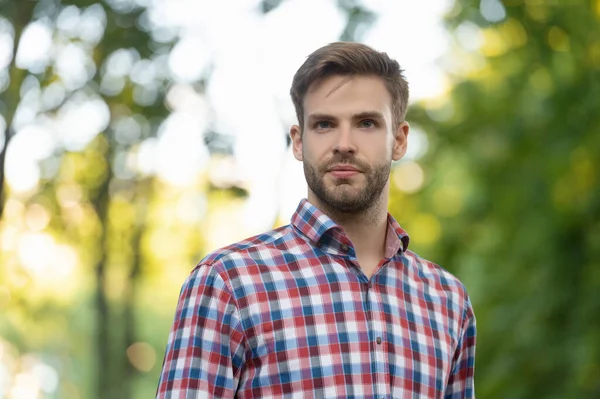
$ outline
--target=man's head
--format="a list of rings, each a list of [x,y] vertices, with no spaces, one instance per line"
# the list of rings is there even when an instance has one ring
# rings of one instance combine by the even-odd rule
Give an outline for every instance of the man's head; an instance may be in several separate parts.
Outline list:
[[[406,113],[409,96],[408,84],[397,61],[393,60],[385,53],[377,51],[363,44],[351,42],[335,42],[320,48],[310,54],[294,76],[290,92],[300,127],[304,128],[304,100],[309,87],[320,80],[334,75],[353,76],[363,76],[372,75],[382,79],[391,97],[394,122],[395,126],[404,121]]]
[[[386,206],[391,160],[398,160],[404,155],[409,127],[404,119],[408,89],[397,62],[390,59],[387,55],[375,51],[366,46],[353,43],[336,43],[324,47],[311,54],[295,76],[291,92],[298,114],[300,125],[293,125],[290,131],[295,157],[303,162],[305,175],[309,188],[308,199],[322,208],[327,208],[332,211],[353,214],[363,212],[377,205]]]

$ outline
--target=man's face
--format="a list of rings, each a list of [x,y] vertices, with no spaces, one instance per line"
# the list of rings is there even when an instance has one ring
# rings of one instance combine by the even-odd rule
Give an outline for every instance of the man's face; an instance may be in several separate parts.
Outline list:
[[[322,205],[338,212],[351,213],[361,212],[369,208],[383,195],[387,196],[387,187],[392,159],[399,160],[405,152],[408,125],[404,122],[394,130],[391,103],[391,97],[381,78],[368,76],[332,76],[316,82],[309,89],[304,100],[304,132],[297,126],[292,127],[291,132],[295,157],[303,162],[305,175],[309,189],[308,200],[318,205]]]

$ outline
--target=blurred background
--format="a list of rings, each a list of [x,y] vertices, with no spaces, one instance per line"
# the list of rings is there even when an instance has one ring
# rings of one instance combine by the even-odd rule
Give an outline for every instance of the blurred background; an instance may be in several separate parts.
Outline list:
[[[291,155],[286,132],[296,119],[288,93],[293,74],[311,51],[334,40],[360,41],[389,53],[404,67],[411,86],[409,154],[393,168],[390,209],[411,236],[411,249],[456,274],[468,287],[478,320],[476,383],[478,398],[600,398],[600,0],[443,0],[428,2],[369,0],[257,0],[221,1],[179,0],[0,0],[0,399],[73,398],[153,398],[181,283],[204,254],[231,242],[286,223],[306,190],[301,166]]]

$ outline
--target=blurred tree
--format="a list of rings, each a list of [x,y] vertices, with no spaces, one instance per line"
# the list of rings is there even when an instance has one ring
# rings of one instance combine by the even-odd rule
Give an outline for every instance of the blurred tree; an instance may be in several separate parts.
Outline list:
[[[0,5],[1,22],[5,32],[11,33],[13,41],[7,79],[0,107],[6,128],[0,159],[0,217],[6,201],[5,169],[6,151],[14,137],[31,121],[44,122],[43,118],[59,118],[70,112],[82,111],[85,105],[94,105],[94,115],[106,114],[108,119],[99,123],[98,137],[88,146],[80,148],[68,143],[55,149],[54,157],[62,166],[54,172],[44,173],[43,189],[32,200],[44,197],[48,203],[55,202],[67,186],[81,192],[82,198],[90,204],[97,222],[98,234],[81,238],[79,251],[93,254],[96,291],[94,303],[96,337],[94,374],[97,379],[95,396],[101,398],[131,398],[132,365],[125,352],[135,341],[134,316],[135,287],[140,274],[140,244],[145,215],[144,208],[151,194],[149,178],[132,173],[124,161],[136,152],[141,142],[154,135],[168,111],[163,103],[168,76],[165,55],[169,50],[173,36],[159,36],[152,28],[142,2],[126,0],[109,0],[102,2],[83,0],[62,1],[58,0],[1,0]],[[111,257],[118,258],[119,267],[130,268],[123,285],[125,294],[112,302],[108,297],[107,275]],[[115,200],[124,196],[135,200],[136,216],[131,225],[119,230],[111,218],[121,218]],[[31,40],[50,41],[45,54],[38,54],[38,59],[28,60],[25,54],[32,45]],[[61,57],[79,57],[68,60],[74,65],[70,70],[61,63]],[[122,240],[132,243],[119,248],[117,242]],[[29,120],[19,119],[19,113],[30,115]],[[84,158],[74,156],[83,149]],[[28,101],[35,94],[38,102]],[[68,224],[58,229],[68,231]],[[58,91],[58,99],[50,97]]]
[[[600,2],[581,1],[457,0],[446,21],[453,35],[454,51],[444,62],[451,72],[452,87],[448,97],[414,106],[408,118],[427,133],[430,150],[422,161],[427,183],[419,194],[409,195],[396,190],[395,209],[411,223],[416,214],[431,216],[427,234],[437,230],[438,241],[421,246],[421,251],[459,275],[468,287],[474,303],[479,329],[476,380],[478,396],[486,398],[600,398],[600,167],[600,115],[597,104],[600,93]]]
[[[346,15],[347,23],[339,39],[343,41],[361,41],[363,35],[376,20],[375,14],[358,1],[354,0],[337,0],[338,6]]]
[[[27,72],[16,67],[16,58],[14,55],[18,46],[18,41],[24,29],[33,17],[33,13],[36,3],[33,1],[26,1],[20,2],[17,8],[17,2],[10,2],[3,0],[0,3],[0,14],[5,20],[6,30],[12,30],[12,53],[7,67],[8,71],[8,86],[4,91],[2,100],[0,103],[0,110],[5,121],[3,134],[4,138],[2,148],[0,148],[0,219],[2,216],[6,197],[4,181],[5,181],[5,167],[6,151],[10,142],[14,135],[14,131],[11,126],[20,98],[20,89]]]

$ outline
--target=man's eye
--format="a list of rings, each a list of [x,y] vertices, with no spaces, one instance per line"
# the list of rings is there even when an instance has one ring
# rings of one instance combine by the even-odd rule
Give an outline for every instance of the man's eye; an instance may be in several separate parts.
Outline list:
[[[364,128],[371,128],[376,126],[376,124],[373,120],[367,119],[368,120],[363,120],[360,122],[360,126]]]
[[[331,127],[331,123],[328,121],[318,121],[315,126],[319,129],[327,129]]]

